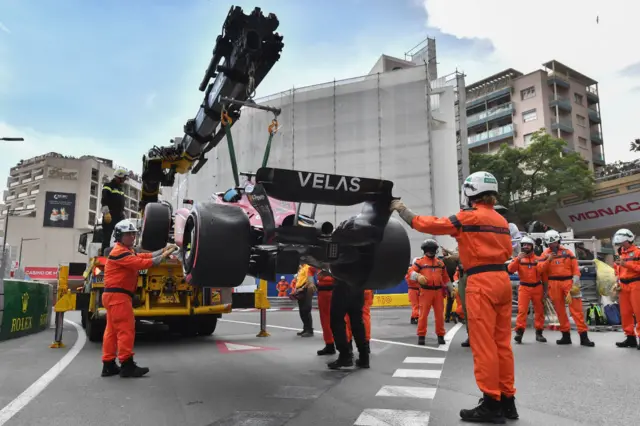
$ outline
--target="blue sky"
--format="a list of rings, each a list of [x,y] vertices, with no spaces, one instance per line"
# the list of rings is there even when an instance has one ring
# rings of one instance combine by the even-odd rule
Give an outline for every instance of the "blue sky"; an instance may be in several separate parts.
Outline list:
[[[63,1],[2,0],[0,6],[0,136],[24,136],[25,143],[3,143],[0,174],[6,173],[19,159],[52,151],[75,155],[92,154],[113,158],[125,166],[139,171],[141,155],[153,144],[162,144],[181,133],[184,122],[195,114],[203,95],[197,88],[209,59],[214,42],[231,4],[242,6],[247,11],[256,6],[278,15],[285,45],[282,58],[257,92],[260,96],[290,88],[366,74],[381,53],[400,56],[427,36],[436,37],[441,74],[452,72],[457,67],[466,72],[470,82],[507,67],[513,67],[525,72],[551,58],[553,54],[518,55],[508,43],[514,34],[489,32],[472,19],[491,22],[493,12],[467,14],[468,25],[450,20],[457,8],[468,7],[469,0],[385,1],[348,0],[319,2],[310,0],[237,1],[233,3],[216,0],[120,0],[102,1],[68,0]],[[632,74],[640,57],[620,64],[620,71]],[[601,96],[605,102],[619,94],[612,89],[611,96]],[[552,44],[544,35],[539,42]],[[602,113],[607,138],[606,116]]]

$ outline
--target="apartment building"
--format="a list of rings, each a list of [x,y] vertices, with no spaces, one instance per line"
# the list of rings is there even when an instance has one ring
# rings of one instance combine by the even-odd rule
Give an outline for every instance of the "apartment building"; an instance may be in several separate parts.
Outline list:
[[[471,152],[484,153],[495,153],[503,143],[516,147],[526,147],[530,142],[532,134],[541,128],[554,135],[567,141],[568,149],[580,153],[591,168],[595,170],[605,165],[600,107],[597,81],[580,73],[557,61],[553,60],[544,64],[542,69],[525,74],[512,68],[505,70],[466,87],[466,124],[468,131],[468,147]]]
[[[102,186],[112,178],[116,166],[112,160],[92,156],[70,157],[52,152],[47,154],[21,161],[10,169],[4,193],[4,205],[0,211],[0,228],[3,236],[7,234],[7,242],[12,248],[12,253],[19,252],[18,248],[23,245],[21,266],[46,267],[57,267],[59,263],[86,260],[77,250],[79,235],[93,228],[96,220],[100,218],[100,201]],[[137,207],[141,189],[140,177],[130,172],[130,178],[124,186],[126,214],[129,217],[137,217]]]

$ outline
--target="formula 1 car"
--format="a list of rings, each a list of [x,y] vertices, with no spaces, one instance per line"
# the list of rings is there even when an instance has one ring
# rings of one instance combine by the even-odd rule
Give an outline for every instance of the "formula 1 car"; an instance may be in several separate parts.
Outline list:
[[[248,16],[238,7],[232,7],[223,26],[224,32],[218,37],[211,61],[199,90],[205,91],[205,98],[195,119],[187,121],[184,137],[175,139],[170,147],[153,147],[143,159],[142,196],[139,204],[143,214],[141,245],[144,250],[159,250],[173,237],[181,252],[186,279],[191,285],[224,288],[239,286],[247,275],[273,281],[277,274],[296,273],[301,262],[329,271],[336,278],[358,287],[372,289],[389,288],[401,282],[410,259],[410,243],[404,227],[390,215],[393,182],[382,180],[266,167],[271,139],[277,128],[278,109],[256,104],[252,99],[255,89],[280,57],[283,37],[274,32],[279,23],[274,14],[264,17],[258,7]],[[191,209],[178,209],[174,217],[169,206],[158,202],[159,186],[173,186],[176,173],[197,173],[206,160],[205,155],[227,135],[235,187],[207,202],[195,202]],[[273,112],[274,117],[262,167],[240,186],[230,128],[240,117],[242,106]],[[330,222],[316,223],[315,214],[304,216],[299,213],[302,203],[347,206],[363,203],[363,212],[342,222],[335,228]]]

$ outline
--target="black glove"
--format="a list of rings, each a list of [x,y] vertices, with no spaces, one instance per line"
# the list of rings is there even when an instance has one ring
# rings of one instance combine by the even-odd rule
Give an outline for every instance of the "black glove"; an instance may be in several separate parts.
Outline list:
[[[132,302],[133,308],[137,308],[141,306],[142,306],[142,302],[139,296],[138,295],[134,295],[133,299],[132,297]]]

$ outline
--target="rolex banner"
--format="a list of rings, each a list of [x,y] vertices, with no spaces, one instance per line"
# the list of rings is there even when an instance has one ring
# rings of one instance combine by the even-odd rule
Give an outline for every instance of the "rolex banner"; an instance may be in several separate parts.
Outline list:
[[[76,199],[76,194],[72,193],[51,192],[47,191],[45,197],[43,224],[44,227],[51,227],[74,228],[74,222]]]
[[[1,320],[0,327],[0,341],[15,338],[45,330],[49,328],[52,312],[51,294],[52,288],[49,284],[28,281],[4,280],[4,295],[0,297],[1,308],[0,315]]]

